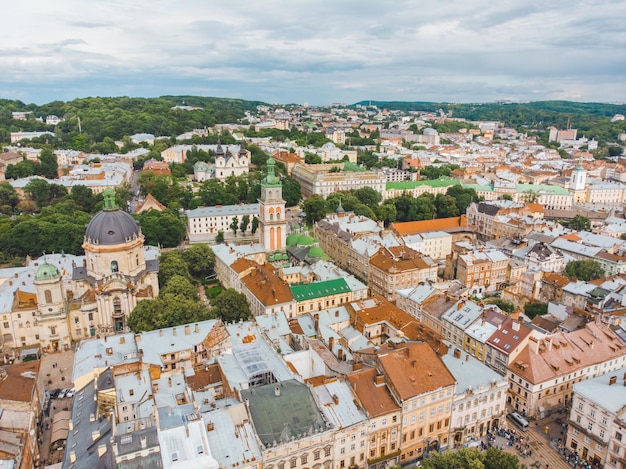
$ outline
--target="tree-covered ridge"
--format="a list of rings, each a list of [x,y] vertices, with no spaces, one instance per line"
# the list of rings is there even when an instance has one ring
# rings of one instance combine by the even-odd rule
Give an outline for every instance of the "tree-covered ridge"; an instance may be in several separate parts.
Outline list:
[[[495,103],[442,103],[420,102],[378,101],[362,101],[356,104],[365,106],[372,105],[390,110],[399,110],[404,112],[415,111],[437,112],[441,110],[451,117],[473,120],[494,121],[504,122],[507,126],[519,129],[535,129],[543,132],[547,127],[552,126],[562,129],[568,126],[578,129],[579,136],[585,135],[589,139],[593,138],[602,142],[615,142],[619,134],[626,131],[626,120],[611,123],[610,119],[616,114],[626,115],[626,105],[622,104],[594,103],[589,103],[566,101],[543,101],[505,104]]]
[[[79,134],[79,117],[81,135],[86,143],[101,142],[106,137],[119,140],[124,136],[139,133],[150,133],[156,136],[174,136],[195,128],[209,127],[221,123],[235,122],[244,117],[246,110],[255,110],[261,102],[236,99],[190,96],[164,96],[156,98],[106,97],[80,98],[68,102],[56,101],[43,105],[27,104],[14,100],[0,100],[0,141],[8,143],[10,132],[52,130],[59,135],[59,145],[71,143]],[[56,126],[49,126],[35,120],[35,117],[44,117],[48,115],[55,115],[66,119]],[[25,121],[12,120],[12,111],[32,111],[32,117]],[[189,106],[200,109],[185,110],[173,108],[177,106]]]

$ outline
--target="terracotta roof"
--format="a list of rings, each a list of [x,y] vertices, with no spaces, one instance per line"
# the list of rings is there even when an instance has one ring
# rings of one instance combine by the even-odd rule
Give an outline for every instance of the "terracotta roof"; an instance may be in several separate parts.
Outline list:
[[[257,265],[246,275],[242,277],[242,281],[254,296],[265,306],[269,306],[287,303],[294,300],[289,284],[276,275],[275,270],[272,266],[268,264]]]
[[[362,406],[370,419],[393,412],[400,410],[400,407],[396,404],[384,382],[384,377],[376,379],[377,371],[372,368],[359,371],[348,376],[349,381]]]
[[[543,205],[535,203],[527,203],[526,205],[532,212],[536,212],[545,213],[545,209],[543,206]]]
[[[221,373],[220,365],[213,364],[200,369],[195,370],[193,375],[187,376],[185,379],[193,391],[204,391],[209,386],[221,383],[225,381]]]
[[[559,273],[555,273],[549,272],[551,273],[545,273],[542,280],[547,283],[560,287],[564,287],[571,281],[568,277],[563,275]]]
[[[246,258],[239,258],[230,265],[231,269],[236,272],[240,274],[248,270],[253,268],[259,264],[253,261]]]
[[[393,223],[390,227],[390,229],[400,235],[416,234],[419,233],[433,231],[446,231],[446,230],[462,228],[467,226],[466,215],[461,215],[460,217],[444,218],[429,220],[407,222]]]
[[[402,401],[449,386],[455,385],[456,381],[441,359],[428,344],[418,342],[395,345],[387,344],[379,349],[378,360],[391,388]]]
[[[531,337],[529,343],[510,364],[508,368],[516,374],[533,384],[542,383],[603,362],[622,356],[626,353],[626,347],[619,338],[608,326],[594,323],[587,323],[585,328],[571,332],[560,332],[542,339]]]
[[[412,249],[405,246],[395,246],[387,248],[382,248],[370,258],[370,264],[379,269],[385,271],[393,270],[393,273],[400,273],[404,271],[415,270],[421,270],[429,268],[433,266],[425,261],[422,254]]]
[[[167,209],[167,207],[159,202],[152,194],[148,194],[145,199],[143,203],[136,208],[135,213],[141,213],[150,210],[155,210],[162,211]]]
[[[36,385],[37,377],[39,373],[40,364],[40,360],[36,360],[4,367],[7,374],[6,378],[0,381],[0,400],[13,401],[31,403],[33,396],[33,391]]]
[[[508,355],[515,350],[518,345],[525,340],[527,336],[531,334],[532,330],[518,321],[509,317],[499,327],[486,342],[490,346],[498,350],[504,354]]]
[[[560,237],[560,238],[574,242],[578,242],[582,240],[577,234],[573,233],[569,233]]]

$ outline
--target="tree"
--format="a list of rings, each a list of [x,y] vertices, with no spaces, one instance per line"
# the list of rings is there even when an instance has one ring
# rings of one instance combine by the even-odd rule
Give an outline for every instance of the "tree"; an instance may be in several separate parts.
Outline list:
[[[179,295],[183,297],[197,302],[199,299],[198,291],[188,278],[182,275],[178,275],[174,274],[168,281],[164,288],[160,292],[160,296],[170,294],[175,295]]]
[[[236,236],[238,227],[239,221],[237,216],[234,216],[232,220],[229,226],[229,227],[233,232],[234,236]]]
[[[219,230],[216,236],[215,241],[216,243],[220,244],[224,243],[225,239],[224,238],[224,232],[221,230]],[[255,218],[256,220],[256,217]],[[253,232],[254,234],[254,231]]]
[[[300,201],[302,197],[301,190],[301,186],[299,182],[293,178],[286,175],[282,180],[282,191],[283,197],[288,207],[296,206]]]
[[[438,218],[446,218],[455,217],[459,216],[459,210],[455,198],[449,195],[437,194],[435,200],[435,204]]]
[[[362,203],[375,210],[378,206],[382,199],[382,195],[377,191],[371,187],[365,187],[354,190],[354,194],[357,199]]]
[[[582,260],[578,261],[570,261],[566,266],[564,273],[568,277],[580,280],[587,281],[603,278],[605,277],[605,273],[600,263],[594,260]]]
[[[507,302],[499,298],[493,298],[488,301],[489,304],[493,304],[497,306],[502,310],[508,313],[512,313],[514,311],[515,307],[512,303]]]
[[[0,209],[4,213],[11,214],[13,210],[17,205],[19,201],[19,197],[16,191],[9,182],[0,182]],[[3,210],[2,207],[8,207],[8,210]]]
[[[135,215],[141,227],[145,240],[146,244],[155,246],[159,245],[163,247],[174,247],[179,245],[182,241],[186,233],[186,224],[178,215],[178,214],[168,210],[163,211],[153,210],[152,210]]]
[[[254,216],[252,220],[251,227],[251,233],[254,234],[255,234],[257,230],[259,225],[259,221],[258,217]]]
[[[187,262],[183,259],[182,254],[178,251],[171,251],[162,255],[160,259],[159,271],[158,275],[159,279],[159,284],[161,288],[167,284],[172,277],[179,275],[184,277],[191,281],[192,278],[188,266]]]
[[[212,314],[220,318],[226,323],[239,321],[240,319],[247,320],[252,317],[250,307],[247,299],[245,295],[236,291],[235,289],[229,288],[220,293],[212,302]]]
[[[242,218],[242,220],[239,226],[240,231],[241,231],[244,235],[247,230],[250,223],[250,216],[246,214]]]
[[[476,448],[463,448],[456,450],[449,450],[442,453],[430,453],[430,455],[422,460],[422,467],[425,469],[447,469],[451,468],[460,469],[519,469],[519,461],[516,456],[505,452],[494,447],[490,447],[487,451],[482,452]]]
[[[524,305],[524,311],[525,315],[532,319],[536,316],[543,315],[547,314],[548,310],[548,304],[540,302],[529,302]]]
[[[215,263],[215,256],[213,250],[206,244],[200,243],[198,244],[194,244],[188,249],[184,250],[182,254],[183,258],[187,264],[189,272],[194,279],[201,280],[212,273]]]
[[[504,194],[501,196],[501,200],[503,200],[512,201],[513,199],[511,195],[509,194]]]
[[[40,174],[48,179],[56,179],[58,176],[58,168],[57,157],[51,150],[46,148],[42,150],[39,158],[40,160]]]
[[[590,219],[582,215],[575,215],[570,221],[566,223],[566,226],[573,230],[578,231],[591,231],[591,223]]]
[[[96,203],[96,198],[93,193],[93,192],[89,187],[82,185],[76,185],[71,187],[70,196],[74,201],[78,207],[82,210],[88,213],[93,213]]]
[[[302,210],[306,213],[307,221],[312,224],[324,218],[329,211],[329,209],[325,199],[321,196],[316,194],[304,200],[302,204]]]

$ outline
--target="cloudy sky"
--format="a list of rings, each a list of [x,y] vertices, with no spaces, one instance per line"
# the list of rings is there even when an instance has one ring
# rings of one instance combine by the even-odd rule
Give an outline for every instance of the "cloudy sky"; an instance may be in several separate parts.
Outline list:
[[[504,99],[527,101],[550,99],[610,102],[626,102],[626,0],[501,0],[425,0],[397,1],[349,0],[231,0],[20,0],[3,9],[0,31],[0,97],[38,103],[92,96],[127,96],[196,95],[255,99],[268,102],[326,104],[334,102],[353,103],[363,99],[423,101],[482,102]]]

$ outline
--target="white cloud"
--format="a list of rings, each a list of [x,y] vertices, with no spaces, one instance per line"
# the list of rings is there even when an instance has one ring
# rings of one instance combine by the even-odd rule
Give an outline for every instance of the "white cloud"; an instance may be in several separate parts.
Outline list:
[[[467,0],[375,2],[357,0],[298,2],[284,0],[221,2],[213,0],[135,0],[131,2],[108,0],[32,0],[12,4],[5,14],[0,36],[0,56],[3,72],[0,76],[0,97],[40,102],[84,96],[117,95],[207,94],[282,102],[352,102],[363,99],[458,101],[487,101],[504,97],[527,100],[568,98],[589,101],[626,101],[626,36],[622,33],[626,12],[626,2],[605,0],[537,2]]]

